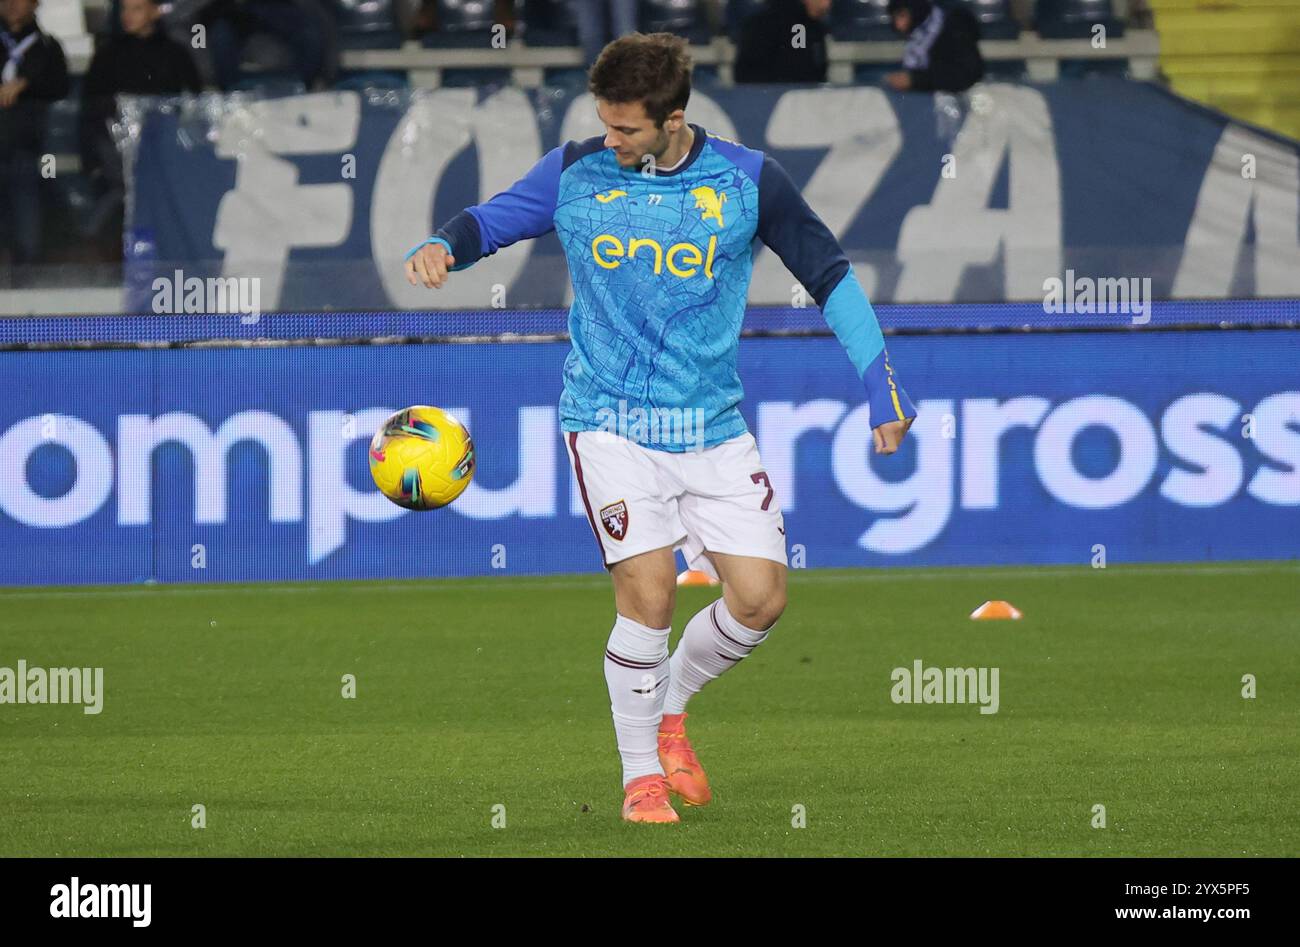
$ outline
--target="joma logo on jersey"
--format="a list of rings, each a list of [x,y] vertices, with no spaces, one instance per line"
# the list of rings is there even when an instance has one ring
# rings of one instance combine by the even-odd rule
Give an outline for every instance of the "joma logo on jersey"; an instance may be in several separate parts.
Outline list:
[[[712,219],[717,221],[719,228],[725,227],[722,209],[722,205],[727,199],[726,193],[718,194],[712,187],[702,186],[692,189],[691,193],[696,199],[695,209],[702,210],[701,220],[706,221]]]
[[[717,235],[711,235],[705,252],[693,244],[684,242],[675,244],[665,251],[659,242],[651,238],[630,238],[625,246],[622,240],[611,234],[601,234],[592,239],[591,248],[594,261],[604,269],[615,269],[622,265],[622,259],[633,259],[641,248],[652,251],[654,259],[653,270],[656,276],[662,274],[665,265],[671,274],[680,278],[694,277],[703,263],[703,273],[706,278],[713,279],[712,265],[714,260],[717,242]]]

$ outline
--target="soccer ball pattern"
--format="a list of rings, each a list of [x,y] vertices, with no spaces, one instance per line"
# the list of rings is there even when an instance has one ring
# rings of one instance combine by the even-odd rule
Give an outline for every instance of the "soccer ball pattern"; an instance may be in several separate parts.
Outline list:
[[[369,464],[372,477],[379,490],[395,504],[411,510],[429,510],[449,505],[465,490],[473,476],[475,465],[474,447],[469,432],[457,419],[439,408],[420,405],[402,410],[389,417],[372,439],[369,450]]]

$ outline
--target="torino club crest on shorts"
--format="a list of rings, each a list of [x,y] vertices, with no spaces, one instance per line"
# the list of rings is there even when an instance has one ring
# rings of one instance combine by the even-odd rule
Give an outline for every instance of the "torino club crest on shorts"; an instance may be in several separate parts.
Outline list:
[[[621,541],[626,537],[629,515],[625,501],[621,500],[601,508],[600,517],[606,531],[613,539]]]

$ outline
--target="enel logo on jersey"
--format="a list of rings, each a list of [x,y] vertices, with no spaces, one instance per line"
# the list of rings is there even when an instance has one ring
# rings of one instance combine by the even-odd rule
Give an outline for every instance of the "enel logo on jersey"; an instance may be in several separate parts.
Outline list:
[[[683,279],[695,276],[703,263],[703,275],[710,280],[714,277],[712,269],[717,243],[716,235],[710,236],[706,252],[693,244],[685,242],[674,244],[666,252],[660,243],[652,238],[630,238],[625,246],[622,240],[611,234],[601,234],[592,239],[591,248],[594,261],[604,269],[615,269],[621,266],[624,258],[630,260],[634,258],[638,249],[645,248],[654,253],[653,273],[661,275],[665,266],[672,275]]]
[[[601,234],[592,239],[591,248],[594,261],[604,269],[617,269],[622,263],[622,259],[633,259],[638,249],[645,247],[654,253],[653,274],[661,275],[666,264],[669,273],[680,278],[689,278],[698,274],[702,263],[704,276],[710,280],[714,278],[712,268],[717,242],[717,235],[710,236],[706,251],[688,242],[677,243],[665,250],[659,242],[652,238],[631,237],[625,246],[622,240],[611,234]],[[719,194],[712,187],[702,186],[691,190],[691,196],[695,198],[694,209],[701,211],[701,221],[715,220],[719,229],[724,228],[723,206],[727,199],[726,192]],[[620,196],[626,196],[626,192],[615,190],[606,195],[597,194],[595,198],[603,203]]]

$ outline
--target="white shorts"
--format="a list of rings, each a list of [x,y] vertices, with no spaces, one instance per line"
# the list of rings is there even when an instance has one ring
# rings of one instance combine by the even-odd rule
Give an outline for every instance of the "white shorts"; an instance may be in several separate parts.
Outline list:
[[[638,554],[664,547],[680,548],[689,567],[718,577],[704,551],[763,558],[787,564],[784,518],[764,470],[752,434],[746,433],[701,451],[672,452],[649,449],[608,431],[565,432],[565,440],[591,528],[600,544],[605,567]]]

